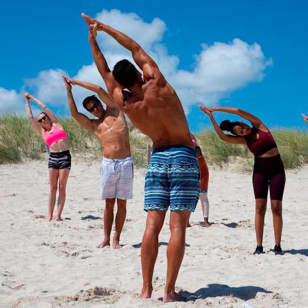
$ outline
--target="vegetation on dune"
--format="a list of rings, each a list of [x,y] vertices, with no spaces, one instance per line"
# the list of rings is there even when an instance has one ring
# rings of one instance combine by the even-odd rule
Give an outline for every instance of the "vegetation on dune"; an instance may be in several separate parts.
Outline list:
[[[4,115],[0,117],[0,163],[15,163],[20,162],[26,159],[40,159],[42,153],[46,152],[46,147],[41,137],[35,133],[29,120],[25,117],[14,115]],[[198,140],[208,164],[222,166],[237,159],[240,159],[245,170],[251,169],[253,164],[253,156],[248,150],[246,146],[233,145],[220,140],[218,136],[211,130],[207,130],[196,136]],[[296,168],[308,163],[308,134],[300,131],[283,129],[275,129],[272,132],[277,143],[286,168]],[[75,120],[71,118],[65,118],[60,120],[68,136],[71,152],[76,155],[93,159],[97,159],[101,158],[102,146],[93,134],[86,130],[81,128]],[[130,139],[132,154],[136,166],[141,167],[145,167],[147,162],[147,146],[149,142],[148,138],[137,131],[130,126]]]

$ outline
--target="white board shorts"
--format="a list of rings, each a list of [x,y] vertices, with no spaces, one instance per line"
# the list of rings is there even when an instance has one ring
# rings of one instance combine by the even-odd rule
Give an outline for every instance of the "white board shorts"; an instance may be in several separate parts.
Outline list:
[[[132,198],[133,184],[133,161],[132,157],[128,157],[123,159],[111,159],[103,158],[101,166],[101,198],[102,200],[115,198],[125,200]]]

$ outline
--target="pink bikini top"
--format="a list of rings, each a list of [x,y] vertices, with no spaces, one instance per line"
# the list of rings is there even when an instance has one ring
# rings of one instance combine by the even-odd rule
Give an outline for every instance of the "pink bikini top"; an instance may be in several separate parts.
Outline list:
[[[46,143],[49,147],[54,143],[62,139],[67,139],[67,136],[65,132],[62,128],[60,128],[55,125],[53,125],[51,131],[44,131],[44,138]]]

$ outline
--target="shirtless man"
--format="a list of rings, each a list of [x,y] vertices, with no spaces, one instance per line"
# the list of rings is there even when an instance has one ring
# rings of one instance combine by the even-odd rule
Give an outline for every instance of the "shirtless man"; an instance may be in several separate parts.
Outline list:
[[[128,128],[123,111],[119,110],[105,90],[97,85],[86,82],[71,79],[67,76],[63,76],[64,83],[66,87],[68,100],[70,111],[74,119],[84,128],[94,133],[103,146],[103,157],[101,171],[102,175],[101,192],[101,199],[105,200],[104,221],[104,238],[101,244],[97,248],[102,248],[106,246],[110,246],[110,237],[114,216],[114,209],[115,201],[117,198],[117,213],[115,219],[115,232],[112,245],[115,249],[121,248],[119,243],[121,233],[126,217],[126,205],[127,199],[132,199],[133,173],[133,161],[131,157]],[[100,101],[95,95],[85,98],[83,102],[84,108],[99,119],[90,119],[78,111],[72,93],[72,85],[77,85],[95,92],[106,105],[105,110]]]
[[[89,27],[89,40],[94,60],[112,98],[119,108],[126,113],[136,128],[151,138],[153,145],[153,152],[147,170],[145,181],[145,203],[144,208],[147,212],[147,220],[141,248],[141,258],[143,281],[143,286],[140,298],[150,298],[152,293],[152,280],[154,267],[158,252],[158,237],[164,222],[165,217],[169,204],[171,209],[170,220],[170,238],[167,251],[167,275],[163,301],[168,302],[181,300],[180,296],[175,292],[175,284],[184,255],[186,228],[190,212],[195,209],[200,187],[198,163],[196,157],[187,122],[182,105],[175,91],[165,79],[154,60],[134,41],[122,33],[83,14],[82,15]],[[106,32],[116,40],[124,47],[132,52],[133,59],[142,71],[143,75],[138,71],[132,63],[127,60],[120,60],[111,71],[95,40],[97,30]]]

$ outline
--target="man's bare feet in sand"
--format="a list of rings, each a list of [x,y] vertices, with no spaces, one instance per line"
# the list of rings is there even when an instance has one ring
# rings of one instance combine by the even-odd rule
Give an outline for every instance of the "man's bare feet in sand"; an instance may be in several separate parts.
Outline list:
[[[57,221],[61,221],[64,220],[60,217],[56,217],[55,221],[56,220]]]
[[[48,218],[47,218],[49,222],[52,221],[53,217],[54,216],[48,216]]]
[[[184,301],[185,299],[178,294],[179,293],[174,292],[173,293],[165,294],[163,299],[163,303],[173,302],[180,301]]]
[[[119,240],[115,240],[114,238],[112,246],[114,249],[120,249],[121,247],[119,243]]]
[[[110,240],[104,240],[102,243],[97,246],[97,248],[103,248],[107,246],[110,246]]]
[[[147,287],[149,288],[143,288],[140,295],[138,297],[142,299],[152,298],[151,297],[152,292],[153,288],[151,287]]]

